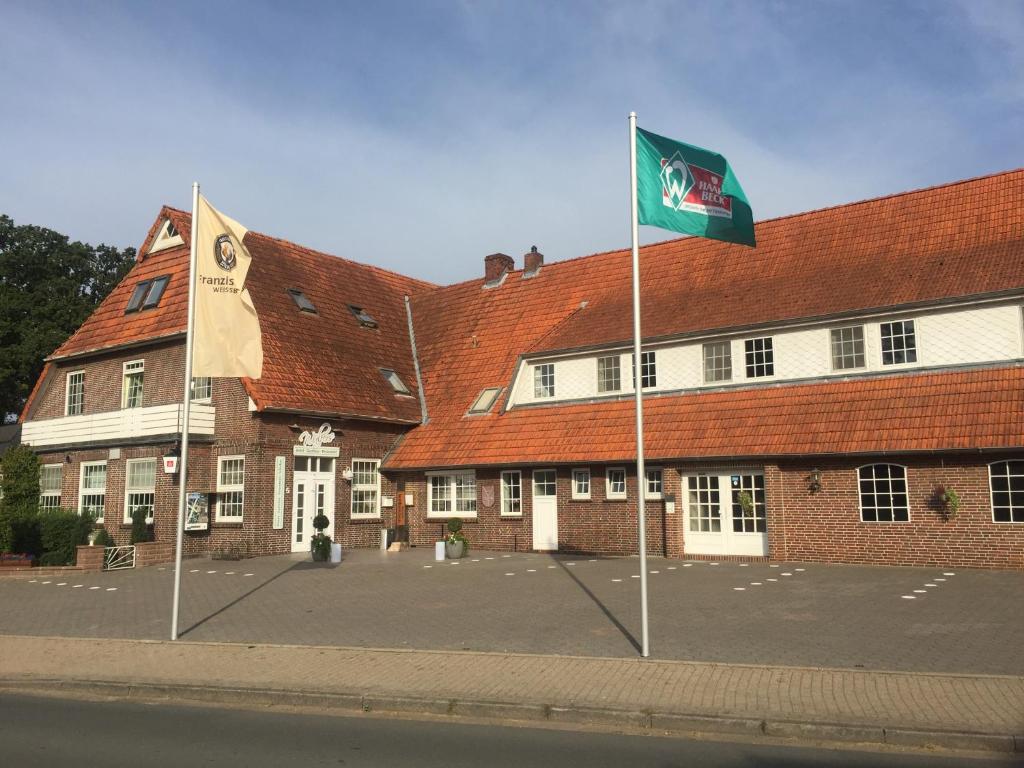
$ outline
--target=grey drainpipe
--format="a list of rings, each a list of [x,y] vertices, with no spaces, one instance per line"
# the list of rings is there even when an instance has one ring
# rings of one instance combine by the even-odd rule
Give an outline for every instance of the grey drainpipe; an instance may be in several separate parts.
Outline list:
[[[419,362],[409,295],[405,295],[404,299],[415,372],[421,410],[421,423],[426,425],[429,419],[421,371]]]

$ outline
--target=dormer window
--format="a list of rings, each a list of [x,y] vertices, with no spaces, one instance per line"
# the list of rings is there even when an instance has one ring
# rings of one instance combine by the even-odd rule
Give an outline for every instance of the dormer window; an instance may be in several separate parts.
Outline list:
[[[489,412],[498,398],[502,388],[487,388],[482,390],[469,410],[469,414],[484,414]]]
[[[311,314],[319,314],[311,301],[301,290],[290,288],[286,290],[298,308],[303,312]]]
[[[157,278],[140,281],[133,291],[125,310],[126,314],[154,308],[158,306],[161,299],[169,282],[170,276],[166,275]]]
[[[362,327],[369,328],[377,328],[378,324],[376,320],[362,308],[354,305],[349,304],[348,307],[359,322]]]
[[[410,395],[410,391],[399,376],[394,370],[384,368],[380,368],[380,372],[389,383],[396,394]]]
[[[150,253],[185,244],[183,239],[174,225],[169,219],[165,219],[160,229],[154,239],[149,251]]]

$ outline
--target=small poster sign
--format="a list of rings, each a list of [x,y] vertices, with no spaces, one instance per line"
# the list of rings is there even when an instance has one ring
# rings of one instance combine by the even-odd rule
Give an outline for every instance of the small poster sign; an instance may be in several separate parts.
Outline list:
[[[187,505],[187,510],[184,528],[187,531],[205,531],[209,529],[209,496],[205,493],[192,492],[188,494]]]
[[[172,455],[163,456],[163,466],[166,474],[174,474],[178,472],[179,457]]]

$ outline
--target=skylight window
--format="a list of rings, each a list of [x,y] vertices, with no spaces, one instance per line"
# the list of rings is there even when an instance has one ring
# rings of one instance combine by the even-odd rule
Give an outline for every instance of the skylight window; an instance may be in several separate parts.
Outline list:
[[[299,309],[303,312],[314,314],[318,314],[315,306],[305,294],[301,290],[290,288],[287,291]]]
[[[380,372],[388,382],[396,393],[408,395],[410,391],[396,372],[390,369],[381,368]]]
[[[376,320],[362,308],[351,304],[347,306],[363,327],[370,328],[377,328],[378,324]]]
[[[480,392],[469,411],[470,414],[483,414],[489,412],[498,398],[502,388],[486,388]]]
[[[165,275],[156,278],[141,281],[135,286],[125,310],[126,314],[148,309],[156,308],[161,300],[171,276]]]

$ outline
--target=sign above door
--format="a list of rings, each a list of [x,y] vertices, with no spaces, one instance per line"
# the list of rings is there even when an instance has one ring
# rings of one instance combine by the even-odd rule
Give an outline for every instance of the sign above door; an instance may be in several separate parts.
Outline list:
[[[293,447],[293,456],[322,457],[337,457],[341,454],[339,447],[332,447],[327,444],[335,441],[336,436],[329,423],[323,422],[318,431],[305,430],[299,436],[299,444]]]

